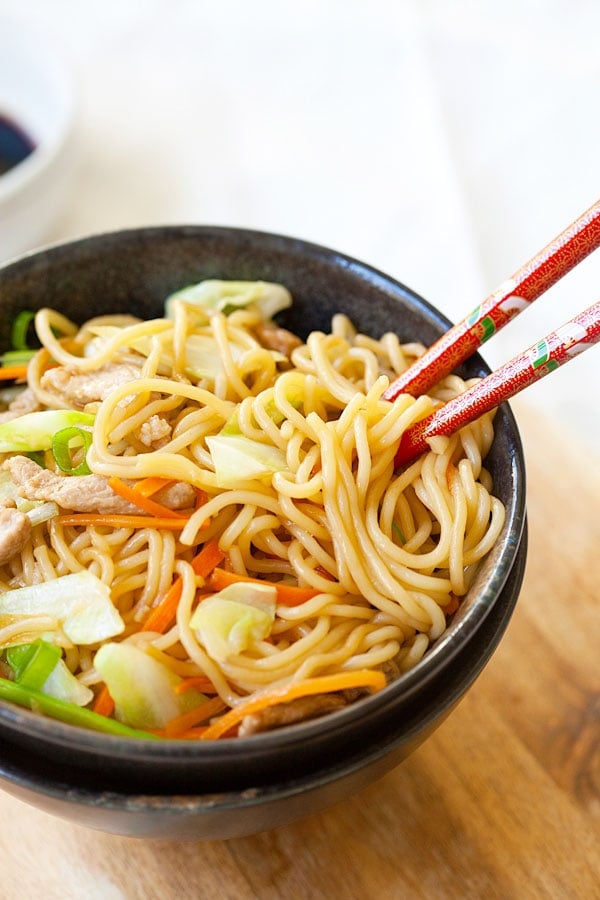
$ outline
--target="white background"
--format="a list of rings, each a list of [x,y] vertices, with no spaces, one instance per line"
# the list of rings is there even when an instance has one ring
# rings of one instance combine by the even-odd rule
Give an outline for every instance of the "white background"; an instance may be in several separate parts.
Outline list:
[[[430,0],[344,0],[289,2],[282,0],[0,0],[0,14],[42,27],[71,65],[78,84],[77,144],[71,189],[61,218],[47,238],[48,242],[129,226],[170,223],[225,224],[282,232],[331,246],[383,269],[426,297],[454,320],[459,319],[600,197],[600,3],[589,0],[506,0],[502,3]],[[497,366],[600,297],[600,250],[485,346],[485,357]],[[527,391],[525,398],[600,453],[599,378],[600,350],[595,348]]]

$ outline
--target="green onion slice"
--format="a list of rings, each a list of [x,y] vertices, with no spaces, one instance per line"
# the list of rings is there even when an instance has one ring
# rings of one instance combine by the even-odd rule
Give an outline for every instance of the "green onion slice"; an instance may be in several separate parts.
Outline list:
[[[26,688],[7,679],[0,678],[0,700],[5,700],[36,711],[69,724],[118,736],[147,739],[159,739],[155,734],[128,727],[117,721],[96,713],[90,709],[82,708],[73,703],[57,699],[30,688]]]
[[[55,667],[62,654],[59,647],[46,641],[40,639],[32,643],[20,645],[7,649],[6,658],[14,673],[16,681],[24,687],[36,690],[40,690]]]
[[[87,464],[86,458],[87,452],[92,442],[92,433],[77,426],[68,426],[55,433],[52,440],[52,451],[58,467],[64,472],[71,475],[82,475],[91,474],[91,470]],[[84,451],[84,460],[74,467],[70,449],[70,442],[77,439],[79,445],[83,445]]]
[[[21,310],[15,318],[12,324],[11,335],[11,341],[13,349],[20,352],[29,351],[31,349],[28,344],[28,332],[30,324],[35,319],[35,312],[28,310]]]
[[[38,351],[32,350],[14,350],[12,351],[7,351],[0,355],[0,360],[3,366],[26,365],[36,353]]]
[[[402,544],[406,543],[406,539],[403,534],[398,524],[394,520],[392,523],[392,530],[400,542]]]

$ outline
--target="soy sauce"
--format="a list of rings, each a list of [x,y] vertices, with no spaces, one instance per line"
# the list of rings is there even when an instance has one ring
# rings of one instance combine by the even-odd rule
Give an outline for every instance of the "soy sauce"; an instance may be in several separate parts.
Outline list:
[[[29,156],[35,148],[35,144],[23,130],[13,121],[0,113],[0,176],[13,168]]]

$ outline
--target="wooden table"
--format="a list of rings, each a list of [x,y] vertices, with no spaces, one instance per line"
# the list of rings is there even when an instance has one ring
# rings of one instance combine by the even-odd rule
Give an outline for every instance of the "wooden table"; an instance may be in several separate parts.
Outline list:
[[[146,898],[295,898],[550,898],[588,900],[600,897],[600,477],[598,461],[522,404],[516,406],[528,458],[529,559],[521,599],[502,644],[466,698],[429,741],[406,762],[377,783],[325,813],[267,833],[225,842],[193,843],[149,842],[101,834],[58,820],[0,792],[0,895],[2,899],[42,897],[46,900]]]

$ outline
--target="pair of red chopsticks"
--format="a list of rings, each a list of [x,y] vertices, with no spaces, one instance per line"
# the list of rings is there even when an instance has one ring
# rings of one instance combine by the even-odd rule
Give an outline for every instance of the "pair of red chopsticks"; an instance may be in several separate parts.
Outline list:
[[[412,365],[388,387],[383,396],[392,401],[403,392],[418,396],[451,372],[480,346],[600,245],[600,201],[598,201],[541,251],[491,294],[468,316],[449,330]],[[450,435],[481,415],[497,406],[596,343],[600,338],[600,302],[597,302],[464,392],[407,430],[402,437],[395,459],[398,468],[428,450],[428,438]]]

